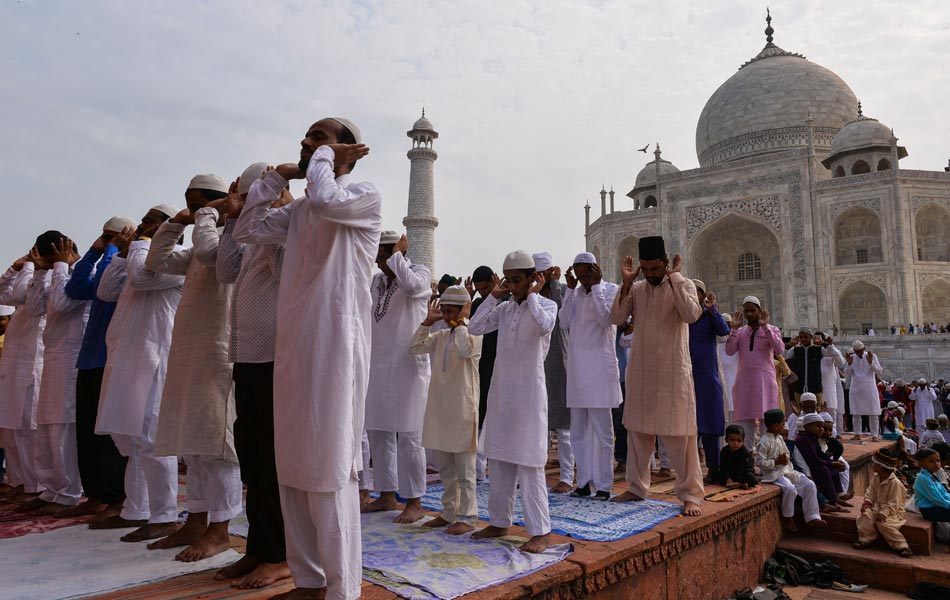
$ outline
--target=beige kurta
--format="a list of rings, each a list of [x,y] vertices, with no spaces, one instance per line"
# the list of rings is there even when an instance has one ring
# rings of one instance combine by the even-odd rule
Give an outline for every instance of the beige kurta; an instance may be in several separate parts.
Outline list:
[[[698,320],[702,313],[694,284],[680,273],[672,273],[657,287],[645,280],[635,281],[625,296],[622,290],[617,294],[611,310],[611,321],[619,326],[631,315],[633,322],[633,341],[626,371],[626,393],[623,422],[628,430],[637,433],[667,436],[697,435],[696,406],[688,342],[689,334],[688,325]]]
[[[443,329],[431,334],[430,327],[420,326],[411,339],[410,352],[415,355],[432,353],[431,373],[424,419],[422,445],[428,449],[454,453],[476,452],[479,393],[478,363],[481,353],[482,337],[469,334],[466,325],[460,325],[453,330]]]
[[[217,212],[212,209],[200,209],[197,214],[192,238],[193,248],[176,251],[175,247],[186,226],[167,222],[158,229],[153,239],[144,265],[153,272],[185,276],[184,286],[176,314],[167,364],[167,374],[162,396],[155,450],[155,456],[174,456],[197,455],[236,461],[232,426],[235,416],[234,400],[231,391],[231,364],[228,360],[229,342],[229,317],[232,285],[218,283],[215,264],[219,231],[216,227]]]
[[[881,534],[892,548],[899,549],[907,547],[906,540],[899,530],[906,522],[905,515],[906,489],[903,483],[897,478],[896,473],[892,472],[882,480],[877,474],[873,474],[865,495],[864,501],[870,503],[871,507],[861,512],[856,521],[860,541],[865,542],[873,541],[877,537],[877,533]],[[886,518],[879,523],[876,519],[879,514]]]

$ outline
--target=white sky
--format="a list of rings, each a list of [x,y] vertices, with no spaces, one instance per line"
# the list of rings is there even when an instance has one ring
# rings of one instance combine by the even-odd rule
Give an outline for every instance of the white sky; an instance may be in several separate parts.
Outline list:
[[[184,187],[195,172],[215,172],[230,181],[253,161],[296,162],[300,139],[311,122],[330,115],[348,116],[359,124],[372,151],[354,173],[382,189],[385,228],[400,228],[407,206],[410,141],[405,135],[424,105],[440,136],[436,143],[437,276],[447,271],[461,276],[482,263],[497,266],[510,249],[549,250],[562,265],[584,248],[582,205],[589,196],[596,217],[601,183],[617,189],[618,209],[631,207],[625,194],[648,157],[634,149],[660,141],[664,157],[682,169],[696,167],[695,124],[708,96],[764,45],[764,1],[565,1],[286,1],[0,0],[0,172],[4,185],[0,264],[23,254],[42,230],[59,228],[86,249],[113,213],[139,218],[149,206],[167,201],[182,207]],[[940,170],[948,163],[950,123],[950,2],[771,1],[776,44],[837,72],[863,102],[865,113],[892,127],[910,154],[901,167]]]

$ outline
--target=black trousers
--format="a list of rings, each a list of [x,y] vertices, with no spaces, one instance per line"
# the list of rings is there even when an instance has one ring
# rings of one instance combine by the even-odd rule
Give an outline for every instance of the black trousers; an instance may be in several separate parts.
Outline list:
[[[95,428],[104,369],[78,370],[76,389],[76,421],[78,465],[84,494],[89,498],[107,504],[115,504],[125,499],[124,481],[127,459],[120,454],[110,435],[95,435]]]
[[[273,404],[273,380],[274,362],[266,363],[234,363],[233,378],[235,385],[236,417],[234,425],[234,441],[240,465],[242,482],[247,486],[246,509],[249,526],[247,542],[247,554],[262,562],[275,563],[286,560],[286,548],[275,459]]]
[[[622,403],[620,406],[612,409],[612,418],[615,436],[614,455],[615,460],[626,465],[627,459],[627,431],[623,423],[623,416],[624,406]],[[622,397],[625,401],[625,382],[621,380],[620,384],[622,393]]]

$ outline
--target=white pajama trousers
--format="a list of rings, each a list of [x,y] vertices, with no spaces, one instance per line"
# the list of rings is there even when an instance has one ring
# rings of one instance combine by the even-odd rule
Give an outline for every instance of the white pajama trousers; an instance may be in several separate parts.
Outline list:
[[[842,490],[846,493],[849,491],[850,483],[850,466],[848,462],[842,456],[837,459],[844,464],[845,470],[839,473],[840,478],[842,486]]]
[[[38,484],[45,489],[39,497],[45,501],[70,506],[79,505],[81,494],[81,483],[78,465],[76,425],[72,423],[42,424],[37,427],[35,438],[34,455]]]
[[[698,442],[696,435],[660,437],[667,451],[672,467],[676,472],[674,491],[677,497],[684,502],[691,502],[697,505],[702,504],[705,495],[698,451]],[[629,485],[629,491],[641,498],[647,498],[651,479],[650,465],[657,435],[639,433],[628,430],[628,460],[626,466],[626,479]]]
[[[43,491],[43,487],[39,481],[35,456],[37,430],[27,428],[12,431],[14,439],[14,444],[19,462],[19,474],[25,493],[35,494]]]
[[[557,452],[557,457],[559,465],[559,481],[574,486],[575,466],[575,457],[570,429],[557,429],[556,434],[558,443]],[[549,439],[548,450],[553,444],[553,432],[549,432]]]
[[[426,455],[421,443],[421,431],[411,432],[392,432],[376,430],[368,430],[368,435],[373,464],[373,489],[377,492],[389,492],[396,491],[404,499],[420,498],[426,491]]]
[[[240,469],[238,463],[228,461],[222,458],[196,455],[187,455],[183,457],[188,468],[187,479],[188,502],[187,507],[190,514],[207,512],[211,523],[227,521],[242,513],[242,484],[240,478]]]
[[[481,483],[487,481],[486,473],[487,471],[487,459],[484,454],[484,426],[478,435],[477,442],[476,467],[476,482]]]
[[[126,496],[119,516],[128,520],[146,520],[150,523],[171,523],[176,521],[178,516],[177,496],[178,492],[178,463],[176,457],[154,457],[154,443],[158,419],[154,418],[146,436],[139,437],[117,434],[111,436],[119,452],[128,459],[124,480]]]
[[[476,454],[471,452],[454,453],[432,450],[438,460],[441,480],[444,485],[442,500],[443,509],[441,515],[444,520],[450,523],[462,522],[474,526],[477,522],[478,518],[475,471]]]
[[[819,506],[817,498],[817,489],[813,481],[803,474],[798,474],[798,482],[794,483],[785,476],[781,476],[773,483],[781,488],[782,495],[781,512],[783,517],[789,518],[794,517],[796,498],[801,497],[805,521],[809,522],[820,519]]]
[[[614,438],[612,411],[608,408],[571,408],[571,440],[577,472],[577,486],[582,487],[589,484],[596,490],[609,492],[613,486],[613,460]]]
[[[360,508],[357,478],[353,478],[343,489],[328,493],[309,492],[280,484],[280,497],[285,529],[287,561],[296,586],[302,588],[327,588],[326,600],[350,600],[360,597],[362,572]]]
[[[491,481],[488,506],[491,526],[506,528],[512,526],[516,489],[520,484],[523,511],[527,533],[533,537],[548,534],[551,530],[547,490],[544,467],[532,467],[491,459],[488,465]]]
[[[870,433],[872,437],[880,437],[880,419],[878,415],[868,415]],[[862,415],[856,414],[852,414],[852,421],[853,433],[856,435],[862,434]]]
[[[372,489],[372,483],[370,465],[371,456],[368,435],[365,430],[362,435],[361,442],[362,468],[358,474],[359,479],[358,484],[360,490],[367,490]]]

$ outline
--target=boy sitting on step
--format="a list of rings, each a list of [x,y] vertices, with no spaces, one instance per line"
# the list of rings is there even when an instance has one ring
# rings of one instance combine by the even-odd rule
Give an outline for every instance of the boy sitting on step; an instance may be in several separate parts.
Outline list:
[[[937,522],[950,522],[950,493],[941,482],[939,475],[942,470],[940,457],[937,451],[929,448],[923,448],[918,451],[915,457],[917,462],[921,469],[914,482],[914,497],[916,505],[922,516],[926,519]]]
[[[920,447],[931,448],[936,443],[941,442],[945,442],[943,435],[939,431],[939,421],[934,418],[928,418],[926,421],[926,430],[921,433],[919,443]]]
[[[756,448],[756,463],[760,469],[762,482],[775,484],[781,488],[782,494],[781,511],[786,531],[793,533],[796,529],[793,519],[796,498],[801,497],[806,524],[813,527],[827,526],[820,516],[816,487],[813,481],[793,468],[785,438],[787,432],[784,412],[778,408],[764,412],[764,423],[766,427],[766,433],[762,435]]]
[[[898,458],[886,450],[878,450],[872,458],[872,477],[861,508],[861,512],[857,519],[858,540],[852,545],[857,549],[867,549],[880,533],[891,548],[903,557],[909,557],[913,554],[899,529],[906,523],[905,516],[906,489],[895,474],[899,464]]]
[[[720,464],[718,468],[712,469],[710,475],[713,482],[731,489],[748,489],[757,485],[758,481],[754,472],[754,463],[752,455],[745,447],[745,431],[740,425],[732,424],[725,428],[726,444],[720,452]]]

